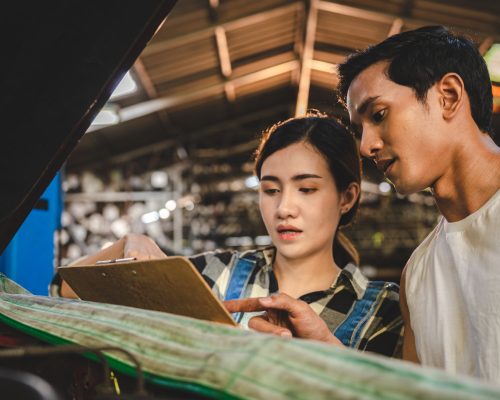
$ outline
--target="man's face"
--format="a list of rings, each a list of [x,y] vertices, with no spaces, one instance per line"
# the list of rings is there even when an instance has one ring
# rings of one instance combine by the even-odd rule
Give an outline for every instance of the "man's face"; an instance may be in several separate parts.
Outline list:
[[[361,137],[360,151],[363,156],[372,159],[383,173],[394,185],[397,191],[403,194],[418,192],[432,186],[446,170],[448,156],[446,136],[443,131],[445,127],[439,104],[439,95],[434,85],[429,89],[425,103],[418,101],[412,89],[395,83],[386,76],[387,62],[379,62],[362,71],[352,82],[347,93],[347,104],[351,122]]]

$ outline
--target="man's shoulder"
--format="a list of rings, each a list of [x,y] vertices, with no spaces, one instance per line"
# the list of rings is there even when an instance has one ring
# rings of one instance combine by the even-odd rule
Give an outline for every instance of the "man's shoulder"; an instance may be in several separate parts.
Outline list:
[[[435,244],[443,233],[443,229],[444,217],[440,216],[437,224],[432,230],[425,238],[417,247],[413,252],[408,262],[407,266],[416,262],[421,259],[421,258],[435,247]]]

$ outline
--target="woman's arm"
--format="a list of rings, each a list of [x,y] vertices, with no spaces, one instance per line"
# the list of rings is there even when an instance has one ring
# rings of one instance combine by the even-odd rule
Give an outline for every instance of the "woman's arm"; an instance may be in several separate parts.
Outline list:
[[[144,235],[132,234],[128,234],[112,245],[103,249],[96,253],[85,257],[78,260],[69,266],[93,265],[100,260],[107,260],[112,259],[133,257],[139,260],[144,260],[165,258],[167,257],[151,238]],[[76,294],[66,282],[62,280],[60,292],[61,297],[74,298],[79,298]]]

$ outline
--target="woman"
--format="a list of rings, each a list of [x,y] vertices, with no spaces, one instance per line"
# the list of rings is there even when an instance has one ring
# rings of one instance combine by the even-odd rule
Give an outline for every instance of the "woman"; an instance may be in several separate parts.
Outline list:
[[[399,308],[397,285],[383,282],[368,282],[355,265],[358,261],[356,250],[337,228],[351,223],[359,203],[361,175],[360,158],[354,138],[346,128],[334,119],[315,115],[302,118],[293,118],[274,125],[264,133],[256,153],[255,172],[260,181],[259,202],[262,217],[274,247],[243,252],[225,251],[210,252],[191,257],[193,263],[219,298],[223,300],[230,311],[249,311],[268,310],[266,315],[251,319],[253,312],[236,315],[237,321],[258,330],[321,340],[391,356],[399,356],[402,325]],[[141,258],[165,257],[151,240],[141,236],[132,235],[117,243],[121,247],[119,255]],[[251,301],[230,301],[252,297]],[[279,293],[271,298],[256,299]],[[282,326],[273,331],[272,326]]]

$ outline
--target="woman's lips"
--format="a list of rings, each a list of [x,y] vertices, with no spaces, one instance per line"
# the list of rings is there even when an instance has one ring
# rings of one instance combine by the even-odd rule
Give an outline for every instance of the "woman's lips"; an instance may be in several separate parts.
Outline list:
[[[281,231],[283,232],[278,232],[279,238],[284,241],[288,241],[293,240],[300,236],[302,233],[303,232],[293,231]]]
[[[301,230],[295,227],[291,226],[281,226],[277,228],[277,232],[280,239],[284,241],[288,241],[293,240],[297,238],[302,234]]]

